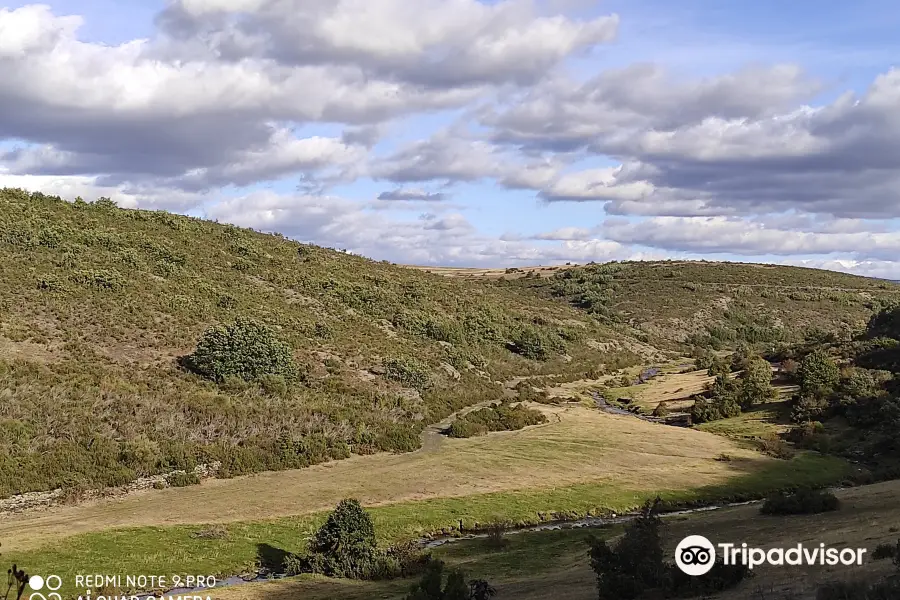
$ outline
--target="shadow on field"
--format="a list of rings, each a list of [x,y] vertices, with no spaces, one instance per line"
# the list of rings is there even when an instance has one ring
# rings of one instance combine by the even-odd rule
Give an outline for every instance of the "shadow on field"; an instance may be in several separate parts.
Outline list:
[[[284,550],[265,543],[259,543],[257,546],[257,561],[261,571],[267,573],[280,573],[284,572],[286,559],[291,554]]]

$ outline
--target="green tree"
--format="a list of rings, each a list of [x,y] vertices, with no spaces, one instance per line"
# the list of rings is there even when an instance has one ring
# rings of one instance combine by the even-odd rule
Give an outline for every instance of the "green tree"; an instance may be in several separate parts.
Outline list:
[[[775,397],[776,393],[771,384],[772,373],[770,364],[764,359],[757,357],[753,357],[747,360],[740,382],[740,388],[738,394],[741,410],[749,410],[753,405],[770,401]]]
[[[194,353],[184,358],[183,363],[189,369],[211,380],[222,382],[228,377],[237,377],[246,381],[255,381],[267,375],[281,375],[287,380],[294,379],[298,373],[291,347],[285,342],[278,339],[274,332],[266,326],[247,318],[239,318],[230,324],[212,327],[206,330],[200,340]]]
[[[614,547],[606,541],[594,538],[590,540],[589,554],[592,568],[596,575],[600,600],[629,600],[639,597],[645,590],[661,586],[666,575],[661,538],[662,522],[658,513],[661,500],[657,498],[653,503],[647,502],[642,509],[641,514],[628,525],[623,536]]]
[[[824,397],[831,393],[837,385],[840,379],[840,373],[838,367],[824,349],[816,349],[806,356],[801,363],[798,373],[800,384],[800,396]]]
[[[337,506],[310,542],[309,549],[312,570],[329,576],[356,579],[366,579],[372,575],[378,556],[374,527],[369,515],[356,499],[344,499]]]

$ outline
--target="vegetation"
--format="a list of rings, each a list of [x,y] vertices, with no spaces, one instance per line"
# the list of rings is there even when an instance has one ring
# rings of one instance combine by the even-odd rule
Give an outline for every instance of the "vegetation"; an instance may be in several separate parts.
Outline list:
[[[897,308],[889,307],[872,316],[865,330],[850,340],[823,339],[782,349],[781,354],[790,359],[800,359],[796,377],[801,390],[793,398],[792,417],[800,426],[791,433],[791,438],[802,447],[844,456],[863,463],[873,470],[876,478],[893,477],[900,473],[900,445],[895,434],[900,424],[900,391],[896,377],[900,367],[893,358],[893,348],[900,346],[900,340],[885,336],[894,335],[900,337],[900,332],[895,329]]]
[[[814,334],[821,338],[831,336],[845,339],[862,326],[874,312],[900,299],[900,286],[892,283],[837,273],[802,268],[700,261],[663,261],[659,262],[618,262],[559,269],[549,277],[504,280],[501,285],[533,290],[549,298],[557,298],[610,322],[620,321],[639,329],[647,342],[661,348],[682,348],[685,344],[710,349],[734,348],[742,343],[763,347],[786,343],[798,343]]]
[[[407,596],[405,600],[486,600],[496,595],[496,591],[486,580],[474,580],[467,582],[464,572],[458,569],[454,569],[449,572],[444,583],[445,562],[438,560],[433,560],[428,564],[420,581],[415,585]]]
[[[589,541],[591,566],[597,577],[598,596],[600,600],[632,600],[662,590],[667,596],[692,596],[725,590],[738,584],[750,573],[745,565],[726,565],[717,561],[710,572],[700,577],[693,577],[683,574],[675,565],[665,562],[662,541],[663,524],[658,514],[660,499],[653,503],[646,503],[639,516],[626,526],[624,535],[614,546],[604,540],[594,538]]]
[[[366,579],[371,577],[375,570],[377,558],[377,546],[374,527],[371,518],[356,499],[345,499],[340,502],[313,538],[309,545],[310,561],[313,571],[330,576],[354,579]]]
[[[504,403],[472,411],[456,419],[449,428],[447,433],[450,437],[463,438],[486,434],[490,432],[519,430],[527,426],[547,423],[547,418],[543,413],[537,410],[528,408],[520,404],[512,405]]]
[[[186,357],[183,362],[192,371],[219,383],[223,382],[230,377],[237,377],[246,381],[258,381],[265,377],[281,377],[289,381],[297,376],[297,368],[293,360],[293,352],[289,345],[278,339],[272,330],[264,325],[244,318],[239,318],[233,323],[208,329],[202,336],[194,353]]]
[[[83,489],[121,485],[140,477],[220,463],[219,477],[300,467],[376,451],[403,452],[418,449],[421,430],[464,407],[502,396],[494,381],[541,373],[581,374],[601,363],[631,366],[643,358],[624,349],[597,349],[616,332],[576,309],[520,291],[450,279],[231,226],[158,211],[118,209],[112,201],[70,202],[39,194],[3,188],[0,197],[0,347],[0,496],[58,488]]]
[[[813,514],[838,510],[839,502],[833,492],[826,490],[801,489],[793,492],[779,492],[767,497],[761,509],[761,514],[774,515]]]

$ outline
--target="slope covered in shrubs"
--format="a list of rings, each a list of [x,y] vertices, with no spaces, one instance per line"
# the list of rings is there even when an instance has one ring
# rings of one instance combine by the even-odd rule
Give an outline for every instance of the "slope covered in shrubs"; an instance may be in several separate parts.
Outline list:
[[[873,313],[900,298],[900,285],[891,282],[814,269],[782,266],[709,262],[666,261],[662,262],[618,262],[559,268],[549,277],[523,277],[498,281],[499,286],[526,289],[571,305],[607,321],[628,323],[641,330],[649,343],[662,347],[698,346],[719,349],[732,348],[741,343],[768,344],[795,342],[816,333],[846,336],[863,326]]]
[[[220,476],[272,469],[294,468],[358,453],[416,450],[422,428],[467,405],[502,397],[500,382],[516,375],[566,373],[574,377],[604,364],[610,369],[640,363],[641,355],[625,350],[600,350],[609,339],[628,337],[627,327],[608,326],[574,308],[514,290],[453,280],[241,228],[162,212],[120,209],[112,201],[74,202],[5,188],[0,191],[0,449],[0,497],[35,490],[118,485],[142,476],[220,463]]]

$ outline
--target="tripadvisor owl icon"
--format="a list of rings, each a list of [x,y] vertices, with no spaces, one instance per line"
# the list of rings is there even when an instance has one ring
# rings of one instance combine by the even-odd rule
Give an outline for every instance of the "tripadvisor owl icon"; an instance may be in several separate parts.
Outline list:
[[[690,576],[702,576],[711,570],[715,562],[715,547],[706,537],[698,535],[692,535],[683,539],[676,548],[675,555],[676,564],[681,571]]]

